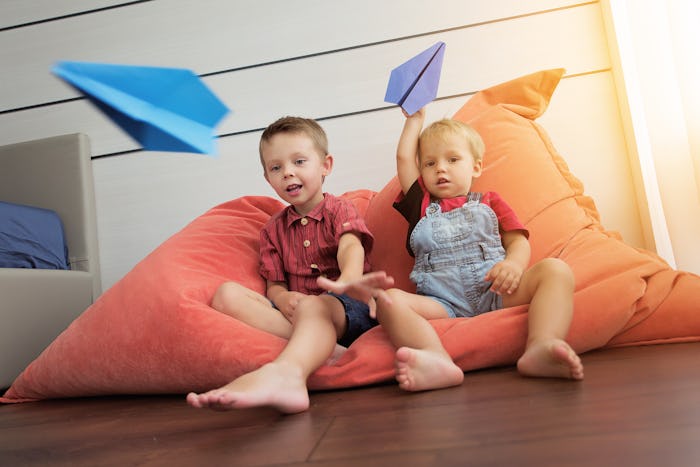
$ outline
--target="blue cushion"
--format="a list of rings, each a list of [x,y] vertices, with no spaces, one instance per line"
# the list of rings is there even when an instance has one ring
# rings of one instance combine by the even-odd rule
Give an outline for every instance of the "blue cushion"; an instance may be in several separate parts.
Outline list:
[[[57,213],[51,210],[40,208],[9,203],[0,201],[0,267],[11,268],[69,269],[68,262],[68,253],[61,220]]]

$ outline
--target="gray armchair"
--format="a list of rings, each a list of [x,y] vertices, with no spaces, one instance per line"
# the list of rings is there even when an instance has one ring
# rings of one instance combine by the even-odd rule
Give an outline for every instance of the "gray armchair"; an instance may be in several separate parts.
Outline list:
[[[0,201],[40,207],[56,211],[63,221],[71,270],[51,270],[0,268],[0,388],[8,388],[16,376],[59,334],[97,298],[101,292],[93,176],[88,137],[81,134],[71,134],[8,145],[0,146]]]

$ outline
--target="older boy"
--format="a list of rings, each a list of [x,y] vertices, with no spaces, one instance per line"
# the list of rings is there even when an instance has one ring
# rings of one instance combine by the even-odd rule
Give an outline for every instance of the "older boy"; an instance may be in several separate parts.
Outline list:
[[[383,296],[383,290],[394,283],[385,273],[370,273],[366,254],[371,249],[373,237],[351,203],[323,192],[322,187],[325,177],[331,173],[334,158],[328,153],[326,133],[314,120],[286,116],[268,126],[261,136],[259,150],[265,178],[279,196],[290,205],[272,218],[260,233],[261,274],[267,281],[267,298],[232,282],[223,283],[214,295],[212,306],[251,325],[289,339],[287,345],[275,360],[217,389],[201,394],[190,393],[186,399],[191,406],[230,409],[270,405],[285,413],[305,411],[310,404],[305,380],[332,355],[337,343],[347,346],[364,332],[378,323],[368,315],[375,296]],[[320,276],[349,286],[344,294],[329,294],[316,283]]]

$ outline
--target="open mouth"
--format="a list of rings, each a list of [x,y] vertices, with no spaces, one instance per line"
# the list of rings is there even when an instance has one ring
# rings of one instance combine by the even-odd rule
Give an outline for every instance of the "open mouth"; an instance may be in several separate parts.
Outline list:
[[[438,179],[437,182],[438,185],[444,184],[449,182],[449,180],[441,177],[441,178]]]
[[[294,185],[289,185],[286,189],[287,193],[295,193],[301,190],[302,186],[303,185],[297,184],[292,184]]]

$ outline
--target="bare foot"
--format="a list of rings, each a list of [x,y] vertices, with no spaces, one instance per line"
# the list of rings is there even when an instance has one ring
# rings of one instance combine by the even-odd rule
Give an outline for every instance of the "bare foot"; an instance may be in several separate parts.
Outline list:
[[[186,396],[188,404],[197,408],[210,408],[216,410],[226,410],[265,406],[271,406],[284,413],[296,413],[309,409],[309,397],[305,382],[298,369],[283,363],[275,362],[267,364],[252,372],[242,376],[222,387],[202,394],[191,393]]]
[[[529,345],[524,353],[517,362],[517,367],[520,373],[526,376],[543,377],[552,377],[567,378],[577,380],[582,380],[584,376],[583,366],[579,357],[569,345],[569,344],[559,338],[540,342],[534,342]]]
[[[402,347],[396,351],[396,379],[402,389],[409,391],[419,391],[449,387],[461,384],[464,378],[464,372],[446,355],[431,351]]]

